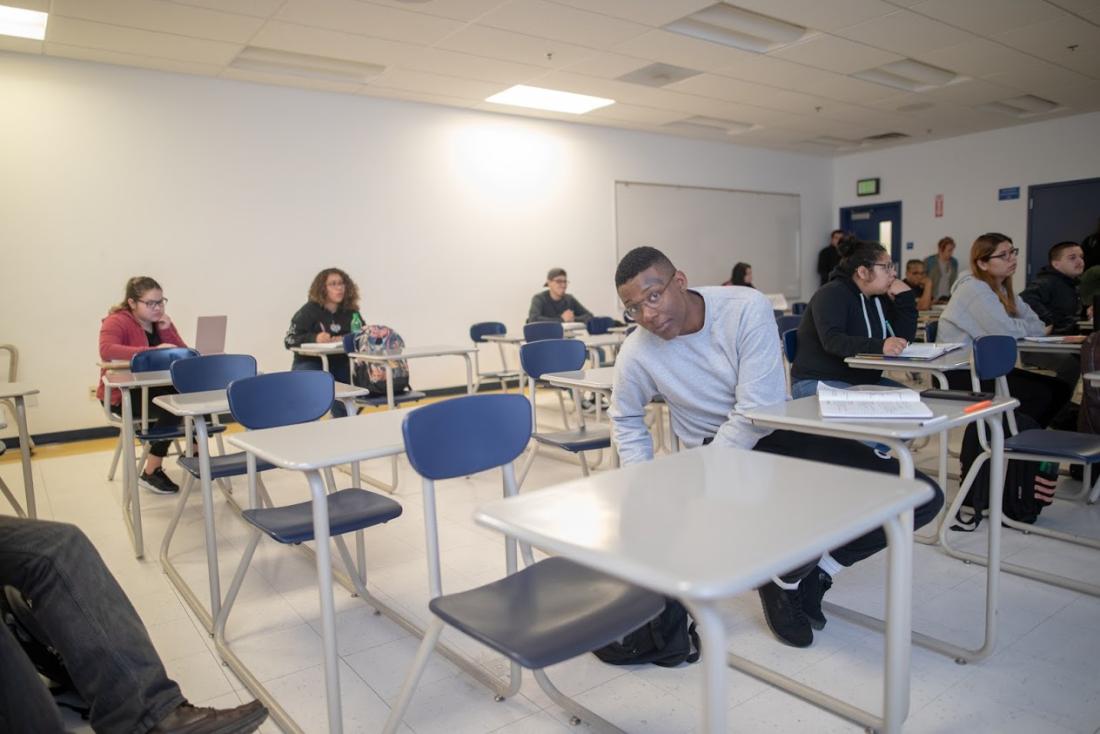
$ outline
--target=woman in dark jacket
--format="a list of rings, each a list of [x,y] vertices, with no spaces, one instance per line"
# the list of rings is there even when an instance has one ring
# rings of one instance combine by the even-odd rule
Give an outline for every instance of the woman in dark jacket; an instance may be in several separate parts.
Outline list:
[[[895,267],[884,247],[877,243],[848,239],[839,244],[841,258],[828,283],[820,288],[810,301],[798,329],[798,349],[791,373],[793,398],[816,394],[818,381],[841,387],[857,384],[899,385],[882,377],[881,371],[851,368],[844,362],[845,358],[865,353],[897,356],[915,336],[917,317],[914,293],[904,282],[896,277]]]

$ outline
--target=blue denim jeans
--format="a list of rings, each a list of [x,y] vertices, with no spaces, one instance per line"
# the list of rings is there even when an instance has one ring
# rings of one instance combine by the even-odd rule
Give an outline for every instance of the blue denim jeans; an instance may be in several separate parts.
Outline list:
[[[329,369],[335,380],[350,385],[350,359],[344,355],[338,354],[328,357]],[[291,368],[293,370],[323,371],[322,361],[318,358],[295,355]],[[347,417],[347,410],[342,402],[334,400],[330,408],[331,415],[336,418]]]
[[[33,604],[35,619],[49,636],[52,646],[60,653],[79,693],[90,707],[90,723],[96,732],[144,734],[185,700],[177,684],[170,680],[139,616],[89,540],[79,528],[67,524],[0,516],[0,585],[16,587]],[[59,732],[63,730],[54,700],[5,625],[0,628],[0,732]]]

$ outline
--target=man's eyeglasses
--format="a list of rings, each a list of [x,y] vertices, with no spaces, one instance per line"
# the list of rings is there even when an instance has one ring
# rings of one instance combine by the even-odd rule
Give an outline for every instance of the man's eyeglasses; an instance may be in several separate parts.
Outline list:
[[[675,275],[674,273],[660,288],[649,291],[640,303],[625,305],[624,309],[624,313],[630,320],[637,320],[644,306],[652,308],[656,308],[661,301],[665,292],[671,283]]]
[[[549,282],[559,285],[563,286],[567,286],[569,282],[566,278],[556,278]]]
[[[1019,247],[1012,247],[1012,248],[1002,253],[995,255],[990,255],[985,258],[986,261],[993,259],[1002,259],[1007,260],[1011,258],[1017,257],[1020,251]]]
[[[159,300],[137,300],[137,302],[143,304],[149,308],[154,309],[165,307],[168,301],[168,298],[163,298]]]

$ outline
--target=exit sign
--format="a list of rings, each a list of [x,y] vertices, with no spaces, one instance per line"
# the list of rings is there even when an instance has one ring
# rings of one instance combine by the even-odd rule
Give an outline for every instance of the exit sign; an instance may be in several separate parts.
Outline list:
[[[857,196],[870,196],[880,194],[880,178],[870,178],[868,179],[862,179],[857,181]]]

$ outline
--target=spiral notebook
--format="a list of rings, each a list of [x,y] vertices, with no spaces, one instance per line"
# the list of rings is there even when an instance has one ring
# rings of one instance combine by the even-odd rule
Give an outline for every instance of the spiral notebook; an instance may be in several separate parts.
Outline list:
[[[878,386],[859,386],[851,388],[835,388],[819,382],[818,389],[818,399],[821,418],[873,420],[925,420],[933,418],[933,411],[922,402],[918,392],[904,388],[886,388]]]

